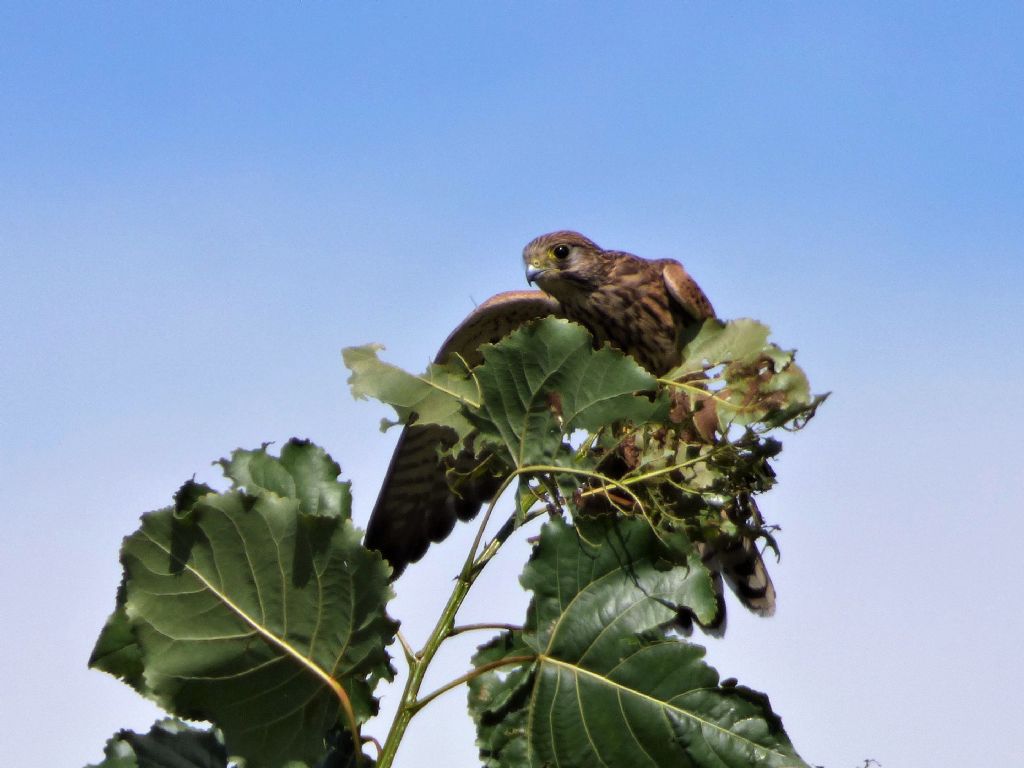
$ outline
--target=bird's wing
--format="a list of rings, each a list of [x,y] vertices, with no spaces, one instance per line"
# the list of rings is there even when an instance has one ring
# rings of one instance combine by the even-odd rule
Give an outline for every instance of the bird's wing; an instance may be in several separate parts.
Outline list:
[[[394,569],[393,578],[398,576],[407,564],[421,559],[431,541],[440,542],[450,533],[456,521],[471,519],[497,489],[497,483],[487,476],[471,479],[455,493],[449,488],[445,475],[446,468],[440,461],[439,452],[453,444],[456,438],[451,428],[427,424],[413,424],[403,428],[368,525],[365,541],[367,547],[380,551]],[[457,354],[472,368],[482,361],[481,344],[496,342],[528,321],[560,312],[559,303],[540,291],[511,291],[496,295],[478,306],[447,337],[434,361],[442,364]],[[467,471],[472,468],[472,455],[467,452],[456,458],[456,470],[461,461]]]
[[[663,279],[671,297],[697,322],[710,318],[715,317],[715,312],[711,303],[697,283],[687,272],[680,262],[670,259],[663,259],[659,261],[662,268]]]
[[[539,290],[520,290],[498,293],[475,308],[466,319],[455,328],[442,345],[434,361],[440,363],[446,362],[453,354],[459,354],[472,367],[482,362],[481,344],[496,342],[529,320],[560,313],[560,306],[557,301]]]

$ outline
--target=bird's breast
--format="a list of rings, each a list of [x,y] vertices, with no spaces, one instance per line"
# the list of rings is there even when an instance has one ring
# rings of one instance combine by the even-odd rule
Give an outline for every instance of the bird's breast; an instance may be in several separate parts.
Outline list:
[[[661,281],[620,279],[615,282],[569,301],[563,300],[563,310],[566,317],[587,327],[599,344],[606,342],[635,358],[642,365],[656,375],[663,374],[679,363],[678,337],[681,329],[678,320],[671,311],[667,294]]]

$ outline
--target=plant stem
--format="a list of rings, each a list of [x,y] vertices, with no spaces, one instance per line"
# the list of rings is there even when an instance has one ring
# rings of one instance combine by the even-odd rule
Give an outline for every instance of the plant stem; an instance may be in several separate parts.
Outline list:
[[[446,692],[482,674],[505,666],[518,665],[534,662],[539,657],[534,654],[503,658],[478,667],[466,673],[444,685],[415,702],[414,708],[416,712],[424,707],[431,701]]]
[[[621,482],[601,473],[577,468],[548,465],[528,465],[517,470],[515,474],[537,474],[541,473],[562,474],[568,474],[587,477],[600,481],[604,486],[592,489],[594,493],[606,493],[606,486],[617,488],[630,497],[643,514],[644,506],[638,495],[628,488],[626,482]]]
[[[391,768],[400,743],[411,720],[423,703],[418,701],[418,694],[428,667],[443,642],[453,634],[455,617],[470,589],[483,567],[494,555],[503,542],[516,530],[515,514],[508,520],[484,549],[480,557],[476,554],[486,526],[500,493],[495,494],[494,498],[483,516],[476,538],[458,577],[454,588],[434,628],[421,652],[409,656],[409,677],[404,688],[400,704],[377,762],[377,768]],[[524,523],[536,517],[528,515]],[[502,488],[507,487],[509,479]]]
[[[522,629],[521,625],[516,625],[508,623],[475,623],[473,624],[461,625],[453,628],[449,634],[450,637],[464,632],[482,630],[500,630],[513,631]]]
[[[405,686],[400,704],[377,763],[378,768],[390,768],[409,723],[415,713],[417,696],[428,666],[442,643],[449,635],[454,625],[454,618],[475,579],[475,574],[460,574],[455,586],[441,614],[422,651],[410,661],[409,677]]]

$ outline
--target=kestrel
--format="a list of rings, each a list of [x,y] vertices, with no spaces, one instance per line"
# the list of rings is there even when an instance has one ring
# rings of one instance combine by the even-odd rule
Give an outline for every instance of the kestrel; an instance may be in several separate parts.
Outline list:
[[[629,355],[655,375],[663,375],[681,362],[682,336],[716,314],[708,298],[679,262],[671,259],[647,260],[626,252],[604,250],[583,235],[568,230],[538,236],[523,249],[527,280],[542,290],[499,293],[475,309],[449,336],[434,359],[441,364],[457,353],[472,367],[481,362],[480,344],[497,341],[527,321],[554,314],[582,324],[592,333],[598,346],[606,342]],[[380,551],[391,564],[397,577],[408,563],[420,559],[431,541],[441,541],[449,534],[457,520],[471,519],[496,491],[501,480],[485,476],[460,487],[458,495],[449,488],[438,453],[456,442],[455,432],[443,426],[411,424],[403,429],[368,526],[365,545]],[[705,547],[705,559],[714,574],[721,572],[744,604],[764,616],[774,611],[775,592],[754,542],[745,539],[714,552]],[[455,460],[471,467],[472,455],[468,452]]]

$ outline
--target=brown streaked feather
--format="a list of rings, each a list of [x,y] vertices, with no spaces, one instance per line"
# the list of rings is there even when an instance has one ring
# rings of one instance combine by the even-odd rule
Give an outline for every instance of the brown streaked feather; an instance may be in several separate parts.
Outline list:
[[[497,489],[498,483],[486,475],[463,483],[457,493],[448,487],[445,467],[438,454],[455,443],[456,435],[452,429],[440,426],[411,424],[402,430],[368,525],[365,540],[366,547],[379,550],[391,564],[396,578],[408,564],[421,558],[431,542],[441,541],[450,533],[457,520],[470,520]],[[558,313],[558,303],[540,291],[511,291],[496,295],[478,306],[447,338],[434,360],[441,364],[457,354],[471,367],[482,361],[481,344],[496,342],[529,320]],[[472,468],[473,454],[464,451],[455,460],[455,470],[465,472]]]
[[[671,259],[663,259],[658,261],[662,266],[662,277],[670,295],[687,314],[696,322],[715,317],[715,312],[711,303],[703,291],[679,262]]]
[[[649,261],[624,252],[602,252],[591,254],[584,252],[579,258],[581,269],[587,269],[586,261],[602,262],[602,279],[595,288],[567,291],[560,296],[565,316],[586,326],[600,342],[607,342],[630,355],[656,375],[663,374],[680,363],[680,338],[683,332],[709,315],[702,313],[711,310],[705,297],[703,307],[696,295],[704,296],[692,280],[694,310],[703,314],[698,318],[676,298],[664,274],[664,263],[671,260]]]
[[[745,537],[735,537],[698,546],[704,564],[716,572],[720,572],[726,582],[743,605],[756,614],[767,617],[774,614],[776,603],[775,589],[755,540]],[[760,513],[753,498],[745,492],[736,499],[737,510],[733,513],[742,527],[748,520],[761,521]],[[723,509],[723,517],[730,517],[729,513]]]
[[[533,290],[520,290],[500,293],[488,299],[474,309],[466,319],[455,328],[442,345],[434,361],[440,363],[446,362],[453,354],[458,354],[472,367],[482,362],[480,348],[483,343],[494,343],[529,320],[560,313],[559,303],[541,291]]]

